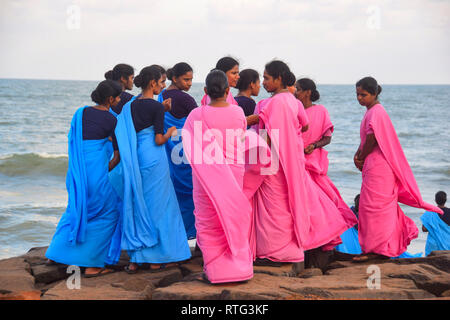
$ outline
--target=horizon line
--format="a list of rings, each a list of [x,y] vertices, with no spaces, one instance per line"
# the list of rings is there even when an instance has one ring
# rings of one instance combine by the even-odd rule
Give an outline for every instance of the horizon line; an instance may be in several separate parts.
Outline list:
[[[48,81],[66,81],[95,82],[99,82],[104,80],[105,79],[99,80],[93,80],[71,79],[52,79],[46,78],[48,79],[42,78],[11,78],[7,77],[7,78],[0,77],[0,80],[27,80]],[[450,83],[385,83],[382,85],[428,85],[433,86],[441,85],[445,86],[450,85]],[[354,83],[317,83],[317,85],[354,85]],[[204,84],[204,82],[193,82],[193,84]]]

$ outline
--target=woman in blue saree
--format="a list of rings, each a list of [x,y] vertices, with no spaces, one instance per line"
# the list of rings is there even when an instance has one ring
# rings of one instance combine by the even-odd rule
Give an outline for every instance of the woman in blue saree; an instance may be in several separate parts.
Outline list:
[[[175,190],[183,221],[188,239],[196,239],[196,233],[194,213],[194,205],[192,193],[193,188],[192,181],[192,170],[184,155],[181,138],[181,131],[190,112],[197,107],[196,101],[186,92],[192,87],[193,69],[186,63],[180,62],[167,71],[167,78],[171,80],[171,85],[159,95],[158,100],[171,101],[171,109],[165,113],[164,122],[164,130],[167,131],[170,127],[175,126],[179,131],[177,136],[168,140],[165,146],[169,162],[170,174]]]
[[[127,64],[117,64],[113,69],[106,72],[105,75],[105,79],[116,81],[121,85],[122,89],[120,96],[120,102],[115,106],[111,106],[110,111],[116,118],[120,113],[124,105],[135,96],[125,91],[128,90],[133,90],[134,72],[134,68]]]
[[[442,215],[431,211],[427,211],[421,216],[421,220],[423,224],[422,231],[428,233],[427,240],[425,248],[425,255],[427,256],[433,251],[446,250],[450,250],[450,209],[444,206],[447,200],[447,195],[444,191],[440,191],[435,194],[435,199],[437,206],[445,213]]]
[[[135,100],[126,104],[117,119],[118,123],[115,132],[120,152],[123,174],[123,225],[122,248],[128,251],[130,258],[130,264],[124,269],[129,273],[136,273],[140,264],[149,263],[151,270],[160,270],[181,261],[189,259],[191,255],[183,223],[174,188],[171,180],[167,157],[164,145],[173,134],[177,131],[175,127],[170,128],[164,134],[164,113],[166,108],[160,103],[154,100],[152,96],[159,94],[163,87],[162,76],[160,70],[157,66],[151,66],[143,69],[135,79],[135,86],[142,88],[142,94]]]
[[[134,68],[127,64],[121,64],[117,64],[113,69],[106,72],[105,75],[105,79],[115,81],[122,87],[122,91],[120,95],[120,101],[114,106],[110,106],[112,107],[108,111],[116,117],[120,114],[124,105],[128,102],[136,98],[125,90],[133,90],[134,73]],[[112,157],[113,153],[113,148],[111,138],[110,141],[107,145],[107,148],[109,157]]]
[[[108,273],[113,270],[105,269],[105,265],[116,264],[120,256],[120,237],[118,225],[120,215],[117,206],[117,197],[108,179],[108,172],[116,166],[120,159],[114,132],[117,120],[109,111],[110,107],[117,104],[120,100],[121,87],[116,81],[106,80],[98,85],[91,95],[92,100],[98,105],[91,107],[86,106],[77,110],[72,120],[68,140],[69,166],[66,178],[66,185],[68,193],[68,207],[59,222],[51,243],[46,253],[49,263],[54,262],[85,267],[85,277],[96,276]],[[114,156],[110,161],[107,149],[108,139],[113,136]]]

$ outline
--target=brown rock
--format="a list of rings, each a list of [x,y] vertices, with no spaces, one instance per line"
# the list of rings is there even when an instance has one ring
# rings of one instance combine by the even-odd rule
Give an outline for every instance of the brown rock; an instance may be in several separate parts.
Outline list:
[[[42,300],[141,300],[145,298],[141,292],[130,291],[120,288],[114,287],[109,284],[103,284],[94,287],[81,285],[80,289],[73,289],[71,290],[67,288],[66,281],[62,281],[57,285],[49,290],[42,296]]]
[[[35,278],[35,282],[38,283],[49,284],[66,278],[70,275],[67,272],[67,266],[58,264],[56,265],[48,266],[44,264],[39,265],[31,265],[32,274]]]
[[[23,292],[27,297],[29,292],[35,292],[34,282],[34,278],[30,273],[30,269],[29,264],[25,262],[23,258],[17,257],[19,258],[13,258],[2,260],[0,260],[0,297],[21,297]]]
[[[288,291],[280,288],[279,284],[291,281],[295,278],[277,276],[273,276],[262,273],[255,273],[253,278],[246,282],[240,283],[212,284],[207,284],[201,281],[195,280],[188,282],[177,283],[165,288],[159,288],[154,291],[152,300],[169,300],[173,299],[186,300],[208,300],[231,299],[253,299],[257,300],[266,299],[282,299],[287,297],[292,294]]]
[[[40,300],[41,292],[40,290],[35,290],[33,291],[9,292],[7,293],[4,291],[0,291],[0,300]]]
[[[427,264],[448,273],[450,272],[450,251],[433,251],[429,256],[421,258],[397,259],[393,259],[391,262],[401,265],[412,264]]]
[[[263,266],[254,266],[254,273],[262,273],[275,276],[290,276],[291,272],[292,272],[293,264],[291,263],[286,263],[279,267]]]
[[[417,287],[421,289],[425,290],[437,296],[444,296],[443,293],[447,291],[450,291],[450,278],[448,274],[444,275],[436,276],[430,279],[417,279],[415,282]]]
[[[322,276],[323,274],[321,269],[315,268],[311,268],[313,269],[306,269],[298,275],[297,276],[297,277],[302,278],[309,278],[317,276]]]
[[[445,291],[440,295],[443,297],[450,297],[450,290],[447,290]]]
[[[45,258],[45,254],[46,252],[48,247],[47,246],[45,247],[35,247],[30,249],[26,254],[21,256],[26,262],[32,266],[37,265],[45,264],[47,260],[46,256]]]
[[[195,257],[180,265],[179,267],[184,277],[185,276],[194,273],[202,272],[203,270],[203,259],[200,257]]]
[[[137,274],[130,275],[124,272],[116,272],[93,278],[86,278],[82,277],[80,283],[80,289],[69,289],[65,281],[61,281],[58,285],[45,292],[42,299],[60,300],[83,299],[129,299],[147,299],[152,293],[155,287],[160,287],[167,286],[182,279],[181,271],[176,268],[153,273],[148,270],[139,270]],[[105,289],[104,296],[100,289]],[[125,297],[121,298],[122,292],[128,292],[122,296]]]

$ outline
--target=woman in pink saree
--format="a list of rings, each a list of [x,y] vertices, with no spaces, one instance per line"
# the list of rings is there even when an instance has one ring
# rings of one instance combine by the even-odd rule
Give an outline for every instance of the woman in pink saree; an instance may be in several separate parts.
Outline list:
[[[229,87],[236,87],[237,83],[239,79],[239,62],[231,57],[224,57],[219,59],[216,65],[215,69],[223,71],[227,77]],[[226,103],[234,105],[238,105],[237,101],[234,98],[231,92],[232,91],[228,91],[226,99]],[[206,92],[201,101],[201,105],[208,105],[212,100]]]
[[[338,190],[331,180],[327,175],[329,162],[327,157],[328,153],[323,147],[327,145],[331,142],[331,138],[334,128],[327,110],[323,105],[312,104],[320,98],[320,95],[315,84],[311,79],[305,78],[296,81],[296,97],[301,101],[308,118],[310,126],[308,130],[302,134],[305,148],[305,167],[314,183],[323,190],[327,196],[331,199],[349,225],[353,225],[357,223],[355,216],[342,198]],[[340,238],[337,238],[323,249],[327,250],[331,249],[337,244],[341,242]]]
[[[362,172],[362,182],[359,207],[359,240],[363,254],[353,259],[356,263],[379,258],[397,257],[406,251],[407,247],[413,239],[417,238],[419,231],[413,220],[406,216],[401,209],[398,202],[414,207],[436,212],[443,214],[439,208],[423,201],[412,171],[405,156],[392,123],[385,109],[378,101],[378,96],[381,92],[381,88],[373,77],[366,77],[356,83],[356,90],[358,102],[367,109],[360,126],[360,133],[361,143],[354,157],[355,166]]]
[[[277,171],[265,177],[253,196],[252,201],[255,219],[255,232],[256,254],[257,258],[278,262],[302,262],[304,258],[304,250],[314,249],[324,245],[336,238],[351,226],[342,217],[332,202],[321,189],[315,186],[305,169],[303,142],[301,138],[302,127],[306,125],[307,117],[301,115],[300,108],[301,103],[287,90],[287,86],[293,76],[286,64],[280,61],[273,61],[266,65],[263,85],[267,91],[273,93],[272,97],[263,102],[259,111],[259,130],[265,129],[269,137],[268,141],[272,146],[272,150],[279,158],[279,166]]]
[[[214,70],[207,76],[205,91],[211,99],[210,103],[194,110],[190,113],[184,126],[182,135],[185,154],[192,168],[193,190],[193,196],[195,207],[195,224],[197,231],[197,243],[203,254],[204,270],[207,279],[212,283],[234,282],[247,280],[253,277],[253,256],[249,243],[251,227],[251,206],[243,191],[243,182],[245,170],[244,159],[244,146],[243,139],[247,125],[243,110],[238,106],[227,103],[229,89],[226,74],[219,70]]]

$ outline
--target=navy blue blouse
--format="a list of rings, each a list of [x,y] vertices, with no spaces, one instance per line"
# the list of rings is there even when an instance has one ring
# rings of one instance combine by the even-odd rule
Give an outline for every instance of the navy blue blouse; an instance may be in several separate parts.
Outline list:
[[[132,117],[136,132],[140,132],[140,131],[153,125],[155,134],[164,134],[164,106],[159,102],[152,99],[135,99],[131,104],[131,111]]]
[[[128,93],[125,91],[123,91],[120,95],[120,102],[116,105],[118,106],[112,106],[111,108],[116,114],[120,114],[124,105],[129,101],[130,101],[133,96],[132,94]]]
[[[162,94],[164,100],[171,98],[171,108],[170,112],[175,118],[180,119],[188,116],[191,111],[197,107],[197,104],[193,97],[181,90],[175,89],[165,90]]]
[[[86,107],[83,112],[82,124],[83,134],[83,140],[98,140],[107,138],[112,136],[113,148],[114,150],[118,150],[117,141],[114,132],[117,122],[117,118],[108,111],[100,110],[93,107]]]
[[[246,117],[252,115],[253,115],[256,104],[256,102],[252,99],[245,96],[238,96],[234,98],[238,104],[244,111],[244,113]]]

